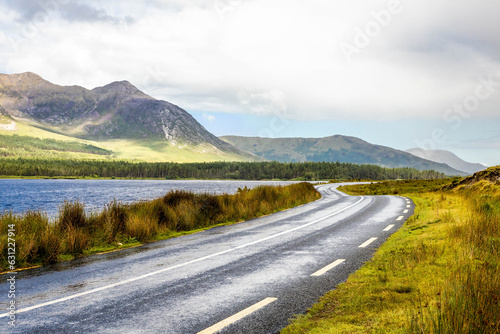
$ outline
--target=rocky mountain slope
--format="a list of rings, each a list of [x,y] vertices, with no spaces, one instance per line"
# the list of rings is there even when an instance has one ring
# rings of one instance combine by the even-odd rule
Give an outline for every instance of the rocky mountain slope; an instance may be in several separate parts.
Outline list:
[[[472,163],[464,161],[453,153],[445,150],[426,150],[419,148],[413,148],[405,151],[419,157],[428,160],[440,163],[444,163],[455,169],[463,171],[472,174],[476,172],[481,171],[488,167],[478,163]]]
[[[320,138],[270,138],[226,136],[220,138],[233,145],[266,159],[282,162],[303,162],[308,161],[347,162],[359,164],[374,164],[386,167],[412,167],[421,170],[435,170],[450,175],[466,175],[467,173],[454,169],[447,165],[434,162],[420,158],[406,152],[379,145],[374,145],[355,137],[335,135],[330,137]]]
[[[127,81],[114,82],[107,85],[90,90],[77,86],[61,86],[50,83],[34,73],[9,74],[0,74],[0,112],[13,118],[32,122],[41,127],[67,135],[90,140],[129,139],[163,141],[176,146],[201,147],[205,150],[227,152],[249,156],[246,152],[240,150],[212,135],[187,112],[175,105],[165,101],[157,100],[139,90]]]

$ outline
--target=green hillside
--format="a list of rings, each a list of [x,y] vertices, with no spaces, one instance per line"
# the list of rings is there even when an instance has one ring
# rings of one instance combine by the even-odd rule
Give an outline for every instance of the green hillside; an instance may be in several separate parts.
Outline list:
[[[322,138],[270,138],[226,136],[220,138],[243,150],[250,152],[267,160],[283,162],[303,162],[307,161],[314,162],[346,162],[360,164],[373,164],[391,168],[409,167],[421,170],[435,170],[450,175],[467,175],[467,173],[454,169],[445,164],[434,162],[420,158],[406,152],[379,145],[375,145],[354,137],[336,135]]]
[[[0,156],[7,157],[38,158],[49,159],[53,158],[60,159],[75,159],[136,160],[148,162],[193,162],[216,161],[254,161],[249,155],[244,156],[231,152],[224,152],[211,145],[200,144],[196,145],[173,145],[165,140],[145,139],[110,139],[99,141],[87,140],[66,135],[47,129],[42,128],[38,125],[28,121],[0,115]],[[261,160],[256,156],[254,160]]]

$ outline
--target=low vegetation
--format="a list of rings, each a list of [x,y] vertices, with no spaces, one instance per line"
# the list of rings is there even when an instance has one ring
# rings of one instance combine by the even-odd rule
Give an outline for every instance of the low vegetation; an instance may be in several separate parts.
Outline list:
[[[77,142],[68,142],[49,138],[43,139],[28,136],[8,135],[4,135],[0,134],[0,157],[22,157],[26,158],[31,157],[38,157],[53,158],[62,157],[60,153],[84,153],[88,156],[93,155],[103,158],[103,156],[110,156],[112,152],[95,146]],[[83,157],[86,155],[81,155],[79,156]]]
[[[500,333],[500,173],[496,167],[496,176],[488,179],[470,178],[462,181],[455,179],[427,181],[403,181],[343,187],[343,190],[352,194],[396,194],[410,197],[416,205],[415,213],[377,252],[360,270],[350,276],[348,280],[326,295],[304,315],[298,317],[282,333],[483,333]]]
[[[310,183],[299,183],[287,186],[262,186],[252,189],[239,189],[235,195],[222,195],[198,194],[182,191],[173,191],[156,200],[125,205],[115,201],[99,212],[87,213],[83,204],[78,202],[66,202],[61,205],[58,217],[54,220],[49,219],[43,212],[28,212],[18,215],[8,212],[0,214],[0,236],[1,272],[9,269],[7,254],[9,228],[14,226],[16,243],[16,266],[19,268],[51,263],[93,253],[138,245],[142,243],[169,238],[191,231],[206,228],[217,225],[238,222],[299,205],[318,199],[320,195]]]
[[[302,163],[256,162],[220,162],[198,163],[155,163],[116,161],[86,160],[46,159],[4,158],[0,160],[0,175],[7,176],[30,177],[99,177],[177,179],[236,179],[253,180],[272,179],[321,180],[338,179],[342,180],[363,179],[379,180],[445,178],[444,174],[433,171],[421,171],[410,168],[385,168],[373,165],[360,165],[349,163],[306,162]]]
[[[218,150],[204,146],[183,145],[175,146],[164,140],[140,139],[123,139],[89,140],[62,134],[56,129],[43,128],[8,116],[4,116],[0,114],[0,134],[9,138],[14,147],[8,150],[4,149],[2,155],[11,158],[26,158],[46,160],[50,159],[63,160],[103,160],[115,159],[131,161],[162,162],[166,161],[187,162],[214,161],[252,161],[250,157],[227,152],[222,153]],[[63,147],[67,143],[89,145],[112,153],[111,155],[98,153],[96,154],[70,150],[63,151],[51,149],[51,147],[35,148],[23,146],[26,142],[24,137],[32,137],[35,141],[48,139],[57,141]],[[5,129],[5,126],[9,126],[14,123],[13,129]]]

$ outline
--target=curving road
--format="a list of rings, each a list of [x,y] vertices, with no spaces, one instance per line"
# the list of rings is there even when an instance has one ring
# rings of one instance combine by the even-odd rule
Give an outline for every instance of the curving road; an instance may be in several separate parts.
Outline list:
[[[0,333],[215,333],[277,333],[296,314],[304,313],[317,299],[343,281],[373,255],[374,251],[413,213],[413,204],[406,198],[394,196],[360,197],[344,195],[332,184],[317,186],[324,198],[315,202],[282,212],[231,226],[213,228],[204,232],[123,251],[93,256],[68,263],[16,273],[16,326],[10,326],[7,313],[0,313]],[[8,307],[9,275],[1,275],[0,302],[1,312],[6,312]]]

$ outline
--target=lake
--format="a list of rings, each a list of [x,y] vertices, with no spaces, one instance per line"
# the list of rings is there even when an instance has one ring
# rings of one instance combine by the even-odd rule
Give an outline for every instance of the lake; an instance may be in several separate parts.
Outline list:
[[[202,180],[46,180],[0,179],[0,211],[6,211],[21,212],[29,210],[41,210],[52,216],[56,215],[61,204],[65,201],[73,201],[77,200],[83,202],[89,210],[99,210],[114,200],[126,203],[143,200],[148,200],[161,197],[171,190],[183,190],[201,193],[221,194],[226,193],[236,193],[238,188],[253,188],[260,185],[285,185],[295,183],[294,181],[224,181]]]

